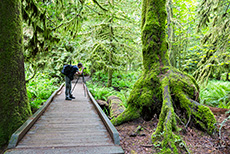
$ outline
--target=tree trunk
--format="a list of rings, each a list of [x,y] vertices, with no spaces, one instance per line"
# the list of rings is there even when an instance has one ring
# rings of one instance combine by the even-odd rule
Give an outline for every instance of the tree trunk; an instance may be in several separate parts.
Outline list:
[[[168,0],[166,5],[167,15],[167,26],[168,42],[168,48],[169,58],[172,66],[175,67],[176,67],[176,52],[173,52],[172,49],[173,31],[172,20],[173,16],[172,1],[170,0]]]
[[[227,71],[226,77],[226,81],[230,81],[229,75],[230,73],[228,72]]]
[[[109,60],[108,75],[108,80],[107,87],[111,87],[112,86],[112,82],[113,68],[112,69],[113,64],[112,60],[113,54],[114,51],[112,50],[114,49],[112,43],[112,42],[111,40],[112,51],[110,51],[109,56]]]
[[[11,135],[20,125],[24,123],[31,114],[31,112],[28,101],[27,96],[25,80],[24,68],[23,47],[22,28],[21,5],[21,0],[5,0],[0,2],[0,60],[0,107],[0,146],[7,143]]]
[[[112,78],[113,70],[110,68],[109,67],[108,74],[108,80],[107,87],[111,87],[112,85]]]
[[[112,40],[113,36],[114,38],[113,27],[111,26],[113,22],[113,17],[112,19],[111,17],[110,22],[111,25],[109,26],[110,30],[110,45],[111,47],[109,55],[109,60],[108,58],[109,62],[108,75],[108,80],[107,87],[111,87],[112,86],[112,82],[113,68],[112,69],[113,63],[113,55],[115,47],[113,43],[113,38]],[[113,0],[111,0],[112,6],[113,4]]]
[[[146,120],[150,120],[156,113],[159,118],[159,122],[156,130],[152,135],[153,144],[161,142],[161,153],[178,153],[178,149],[179,145],[184,145],[184,149],[186,149],[185,143],[180,138],[178,134],[177,120],[186,127],[189,126],[195,126],[204,130],[211,134],[215,128],[214,124],[216,123],[215,117],[209,108],[198,103],[199,99],[199,88],[193,77],[181,72],[170,65],[168,55],[168,46],[166,40],[165,25],[166,27],[166,13],[165,6],[166,0],[143,0],[142,5],[142,40],[143,48],[142,46],[144,71],[140,79],[136,82],[128,99],[128,106],[126,110],[116,118],[111,120],[113,124],[117,125],[127,121],[142,117]],[[177,141],[180,140],[179,144]]]

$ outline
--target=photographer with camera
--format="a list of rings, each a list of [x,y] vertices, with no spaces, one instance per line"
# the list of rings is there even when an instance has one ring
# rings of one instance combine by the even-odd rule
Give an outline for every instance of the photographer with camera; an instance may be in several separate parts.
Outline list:
[[[71,82],[73,79],[75,74],[81,75],[83,72],[84,68],[82,64],[82,63],[79,62],[77,66],[75,65],[71,66],[73,65],[64,65],[64,67],[62,71],[62,72],[65,76],[65,88],[66,86],[65,94],[66,98],[65,96],[65,100],[71,100],[76,98],[71,94],[71,89],[72,85]],[[82,68],[82,69],[80,72],[79,69]]]

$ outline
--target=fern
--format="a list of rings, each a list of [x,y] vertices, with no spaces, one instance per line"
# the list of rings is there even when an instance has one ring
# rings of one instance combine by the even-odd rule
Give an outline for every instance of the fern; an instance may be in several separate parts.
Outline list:
[[[40,73],[37,73],[36,77],[30,80],[27,84],[27,95],[29,99],[30,105],[34,113],[37,109],[41,108],[40,107],[51,95],[58,87],[58,79],[54,78],[49,79],[51,78],[46,74]]]
[[[209,82],[206,88],[202,89],[200,93],[201,103],[206,104],[210,106],[224,108],[230,108],[230,82],[216,81],[209,81]]]

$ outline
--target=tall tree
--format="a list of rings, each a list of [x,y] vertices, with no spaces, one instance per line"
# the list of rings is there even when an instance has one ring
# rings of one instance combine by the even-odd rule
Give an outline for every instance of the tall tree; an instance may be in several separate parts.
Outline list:
[[[0,60],[0,107],[0,145],[6,144],[8,141],[12,133],[31,115],[31,111],[29,105],[27,97],[25,79],[24,68],[23,47],[22,28],[21,5],[21,0],[5,0],[0,2]]]
[[[168,55],[168,45],[166,41],[166,35],[165,31],[166,23],[166,10],[165,8],[166,0],[143,0],[142,3],[142,47],[144,71],[140,79],[136,82],[128,99],[128,106],[126,110],[116,118],[112,119],[112,123],[117,125],[127,121],[142,117],[146,120],[150,120],[156,113],[159,118],[159,122],[156,130],[152,135],[152,139],[153,143],[159,142],[161,143],[162,153],[179,153],[178,146],[183,144],[185,149],[187,149],[183,141],[177,142],[180,138],[178,131],[177,120],[182,124],[184,124],[185,129],[189,126],[195,126],[204,130],[211,134],[214,130],[216,121],[214,115],[208,107],[199,104],[199,88],[194,78],[176,69],[170,65]]]

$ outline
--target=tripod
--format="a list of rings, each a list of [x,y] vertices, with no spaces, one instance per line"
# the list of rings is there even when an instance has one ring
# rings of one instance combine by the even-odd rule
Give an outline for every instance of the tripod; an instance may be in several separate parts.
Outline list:
[[[82,76],[83,83],[86,84],[86,83],[83,72],[81,73],[83,74],[78,76],[78,77],[73,88],[72,87],[71,93],[74,91],[75,87],[78,82],[78,81],[80,78]],[[86,98],[85,90],[85,86],[83,85],[84,91],[84,95]]]

